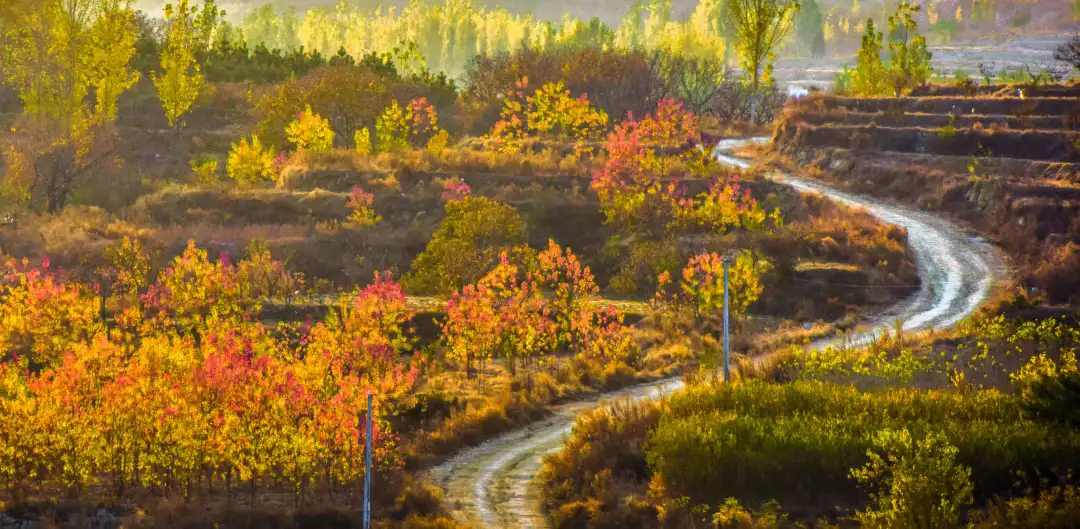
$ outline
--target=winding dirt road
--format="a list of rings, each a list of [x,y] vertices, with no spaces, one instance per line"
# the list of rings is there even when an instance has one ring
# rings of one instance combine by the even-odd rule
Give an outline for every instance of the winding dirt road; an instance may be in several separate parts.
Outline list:
[[[457,520],[476,527],[506,528],[546,527],[534,481],[544,455],[558,450],[571,430],[576,416],[584,411],[619,400],[657,398],[683,387],[679,379],[670,379],[632,387],[587,400],[565,404],[556,408],[552,416],[528,427],[510,432],[461,453],[431,470],[429,475],[443,488]],[[861,333],[851,338],[849,343],[862,344],[887,331],[897,317],[902,319],[905,331],[949,327],[974,312],[986,298],[994,281],[1005,273],[1006,268],[995,249],[980,239],[967,236],[947,221],[923,212],[839,191],[821,184],[783,175],[775,179],[802,191],[820,193],[838,202],[866,208],[868,212],[885,222],[906,228],[921,280],[920,290],[913,296],[880,315]],[[749,140],[726,140],[717,145],[716,156],[723,163],[745,168],[747,162],[722,154],[750,142],[767,142],[767,137]],[[811,346],[824,347],[830,340],[823,340]]]

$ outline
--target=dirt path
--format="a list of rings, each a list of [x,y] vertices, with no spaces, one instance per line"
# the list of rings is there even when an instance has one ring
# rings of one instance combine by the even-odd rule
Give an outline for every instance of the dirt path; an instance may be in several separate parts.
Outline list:
[[[461,453],[430,471],[431,476],[444,490],[457,520],[476,527],[546,527],[534,481],[544,455],[558,450],[571,430],[576,416],[584,411],[619,400],[653,398],[668,394],[683,386],[680,380],[670,379],[633,387],[587,400],[565,404],[556,408],[554,414],[542,422],[508,433]],[[878,317],[867,330],[852,338],[855,344],[866,343],[875,335],[887,332],[897,317],[903,319],[905,331],[949,327],[973,312],[986,298],[995,279],[1005,273],[1006,268],[993,247],[979,239],[968,236],[946,221],[926,213],[842,192],[814,182],[783,176],[776,179],[802,191],[819,192],[840,203],[865,207],[871,214],[887,223],[906,227],[922,283],[919,293]],[[745,168],[747,162],[721,154],[750,141],[768,141],[764,139],[724,141],[717,148],[717,157],[721,162]],[[826,340],[811,346],[822,347],[828,344]]]

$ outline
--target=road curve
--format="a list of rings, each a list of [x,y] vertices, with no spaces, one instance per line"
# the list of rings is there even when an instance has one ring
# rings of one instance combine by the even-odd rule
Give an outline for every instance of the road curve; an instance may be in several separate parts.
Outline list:
[[[576,416],[585,411],[618,400],[656,398],[683,387],[679,379],[666,379],[559,406],[547,420],[505,434],[463,452],[429,471],[432,479],[444,489],[447,501],[459,521],[474,527],[508,528],[538,528],[547,526],[534,480],[544,455],[558,450],[573,427]],[[906,228],[921,281],[920,290],[910,298],[881,314],[862,331],[849,339],[849,343],[862,344],[889,330],[896,318],[902,319],[905,331],[949,327],[974,312],[987,297],[994,281],[1005,273],[1006,268],[995,248],[980,239],[968,236],[947,221],[914,209],[894,205],[836,190],[822,184],[779,174],[775,179],[801,191],[820,193],[840,203],[864,207],[869,213],[885,222]],[[767,142],[767,137],[748,140],[725,140],[718,145],[715,154],[722,163],[744,168],[749,167],[745,161],[725,155],[726,151],[751,142]],[[830,340],[822,340],[811,346],[824,347]]]

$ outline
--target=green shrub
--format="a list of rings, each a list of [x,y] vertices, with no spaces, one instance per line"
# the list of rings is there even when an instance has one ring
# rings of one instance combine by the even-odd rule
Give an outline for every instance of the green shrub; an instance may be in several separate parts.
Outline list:
[[[203,184],[212,184],[218,182],[218,172],[219,161],[216,156],[209,154],[202,154],[190,160],[190,166],[197,182]]]
[[[974,529],[1010,528],[1015,529],[1062,529],[1073,528],[1080,519],[1080,489],[1073,485],[1063,485],[1036,492],[1031,490],[1025,495],[996,501],[990,504],[984,512],[973,513],[974,520],[969,526]]]
[[[378,118],[376,124],[376,151],[380,153],[398,151],[408,146],[408,136],[409,128],[405,113],[397,101],[393,101]]]
[[[498,261],[502,252],[510,252],[512,260],[527,261],[532,253],[526,245],[527,237],[525,224],[514,207],[485,197],[466,196],[460,199],[448,201],[446,205],[446,214],[436,229],[425,250],[412,262],[410,274],[403,279],[409,291],[422,294],[449,294],[468,284],[474,283],[486,274]]]
[[[939,432],[929,432],[921,439],[914,439],[908,430],[881,430],[874,437],[875,450],[868,451],[869,462],[861,468],[852,470],[851,476],[861,484],[874,490],[871,505],[856,516],[864,527],[940,529],[959,526],[960,509],[972,502],[972,488],[969,469],[958,464],[956,458],[958,451]]]
[[[968,393],[909,389],[861,392],[852,387],[813,382],[777,385],[753,381],[739,385],[691,388],[672,397],[660,422],[648,438],[647,461],[673,496],[689,496],[694,502],[715,505],[732,496],[743,502],[760,502],[775,498],[785,505],[810,501],[812,507],[821,508],[807,495],[831,497],[853,505],[860,501],[854,483],[848,477],[849,469],[863,467],[877,432],[886,429],[906,429],[918,438],[937,430],[958,450],[957,462],[970,468],[976,494],[983,498],[1012,489],[1018,471],[1030,476],[1065,472],[1080,465],[1080,433],[1055,424],[1023,420],[1018,397],[991,390]]]

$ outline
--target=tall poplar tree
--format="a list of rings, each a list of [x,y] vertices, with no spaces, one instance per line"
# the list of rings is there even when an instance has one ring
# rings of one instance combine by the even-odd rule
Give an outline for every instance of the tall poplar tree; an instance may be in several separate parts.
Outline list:
[[[740,65],[746,73],[750,85],[752,102],[752,119],[756,119],[756,106],[758,95],[762,86],[771,83],[775,52],[792,27],[792,16],[800,7],[799,0],[729,0],[728,11],[738,40],[736,48],[740,59]]]
[[[188,0],[179,0],[176,4],[166,4],[164,9],[167,26],[166,41],[161,52],[161,73],[153,73],[153,80],[170,126],[175,128],[180,125],[179,118],[191,108],[204,84],[204,79],[196,60],[196,52],[199,46],[199,39],[202,35],[198,26],[199,12],[190,7]]]

